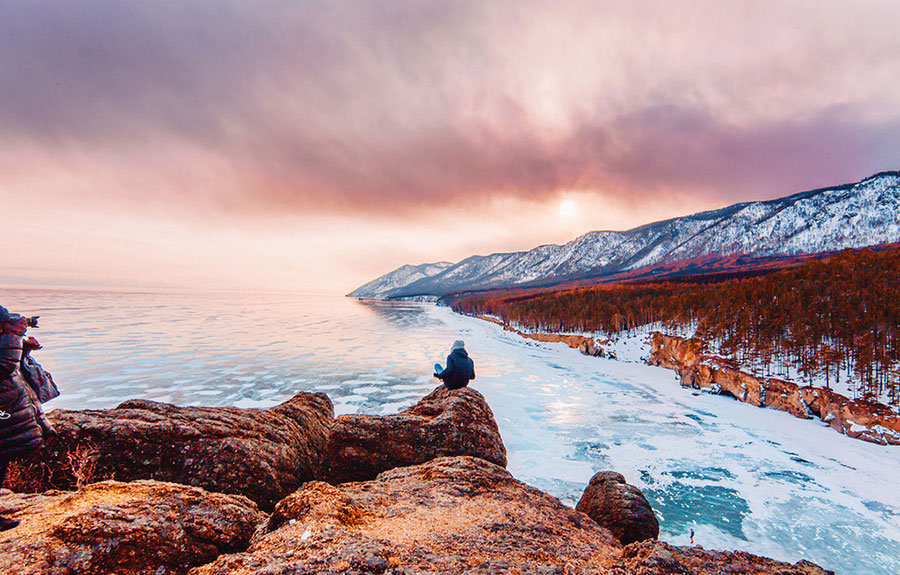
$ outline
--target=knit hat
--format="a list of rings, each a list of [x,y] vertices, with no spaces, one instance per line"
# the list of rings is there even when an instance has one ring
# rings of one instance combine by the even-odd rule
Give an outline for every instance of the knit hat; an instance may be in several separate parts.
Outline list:
[[[451,352],[452,352],[458,349],[463,349],[465,348],[465,344],[463,340],[455,340],[451,348]]]

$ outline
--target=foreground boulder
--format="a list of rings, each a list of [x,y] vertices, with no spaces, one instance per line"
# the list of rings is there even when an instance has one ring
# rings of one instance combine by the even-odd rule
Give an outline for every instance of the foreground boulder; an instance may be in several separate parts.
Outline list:
[[[603,566],[620,559],[621,548],[611,535],[587,516],[561,504],[557,499],[515,480],[506,470],[485,460],[471,457],[438,458],[425,464],[387,471],[371,482],[334,485],[311,482],[278,504],[272,517],[246,552],[220,557],[211,564],[193,569],[190,575],[256,575],[280,573],[390,573],[394,574],[435,573],[446,575],[469,573],[605,573]]]
[[[656,539],[660,533],[658,521],[650,505],[638,488],[627,483],[621,474],[610,471],[598,473],[593,477],[577,505],[576,509],[586,514],[602,526],[610,530],[615,537],[624,545],[649,539]]]
[[[129,480],[152,479],[202,487],[208,490],[247,496],[264,509],[271,509],[276,502],[316,475],[333,418],[332,404],[325,394],[300,393],[287,402],[269,409],[245,409],[225,407],[184,407],[144,400],[126,401],[114,409],[70,411],[56,410],[48,416],[58,432],[44,448],[17,462],[18,488],[40,491],[52,488],[65,489],[103,479]]]
[[[125,575],[173,575],[186,573],[191,567],[208,563],[222,553],[232,553],[246,548],[255,529],[264,517],[253,502],[242,497],[207,492],[201,488],[151,481],[124,483],[109,481],[90,485],[82,491],[24,495],[7,493],[0,495],[0,513],[22,521],[18,527],[0,533],[0,573],[28,575],[108,574]]]
[[[338,417],[329,437],[323,459],[321,479],[333,483],[370,480],[385,470],[422,463],[438,457],[463,455],[478,457],[504,467],[506,466],[506,452],[493,413],[482,395],[474,389],[468,387],[454,390],[441,386],[410,408],[397,414],[388,416],[346,415]]]
[[[739,551],[707,551],[699,547],[676,547],[657,541],[645,541],[625,547],[621,561],[611,567],[609,571],[610,575],[650,575],[673,574],[718,575],[723,574],[758,575],[834,575],[834,571],[828,571],[810,562],[802,560],[793,565]]]

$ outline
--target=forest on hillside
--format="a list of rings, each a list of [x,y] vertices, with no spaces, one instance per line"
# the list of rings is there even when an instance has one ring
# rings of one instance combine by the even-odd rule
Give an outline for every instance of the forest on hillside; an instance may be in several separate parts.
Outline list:
[[[550,292],[490,292],[453,296],[447,301],[455,311],[476,315],[493,315],[521,329],[554,332],[593,332],[610,336],[655,325],[666,331],[692,334],[706,343],[707,349],[739,364],[764,365],[768,375],[782,375],[790,364],[809,382],[823,377],[828,386],[842,378],[853,383],[854,394],[863,399],[886,398],[889,403],[898,404],[900,374],[900,247],[881,250],[847,250],[827,259],[807,261],[801,265],[759,277],[750,277],[709,284],[708,279],[612,284]]]

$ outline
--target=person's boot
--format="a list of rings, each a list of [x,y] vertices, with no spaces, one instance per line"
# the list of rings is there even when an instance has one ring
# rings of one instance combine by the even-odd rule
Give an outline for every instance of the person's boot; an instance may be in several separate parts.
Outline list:
[[[0,531],[3,531],[11,529],[19,525],[19,521],[4,517],[0,516]]]

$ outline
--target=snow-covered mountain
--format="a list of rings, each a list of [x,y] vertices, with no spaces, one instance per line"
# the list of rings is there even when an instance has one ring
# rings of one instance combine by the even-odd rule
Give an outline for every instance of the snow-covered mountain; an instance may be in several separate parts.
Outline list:
[[[419,280],[433,276],[454,265],[450,262],[439,262],[437,263],[428,263],[416,266],[410,265],[405,265],[360,287],[348,294],[348,297],[377,298],[385,297],[388,293],[405,287]]]
[[[724,258],[740,255],[759,257],[813,254],[896,242],[900,241],[900,172],[882,172],[858,183],[804,192],[775,200],[741,203],[720,209],[653,223],[622,232],[602,231],[591,232],[563,245],[544,245],[529,251],[470,257],[452,265],[445,263],[402,267],[357,289],[350,296],[386,298],[426,295],[439,296],[458,291],[515,287],[543,286],[677,264],[700,258]]]

